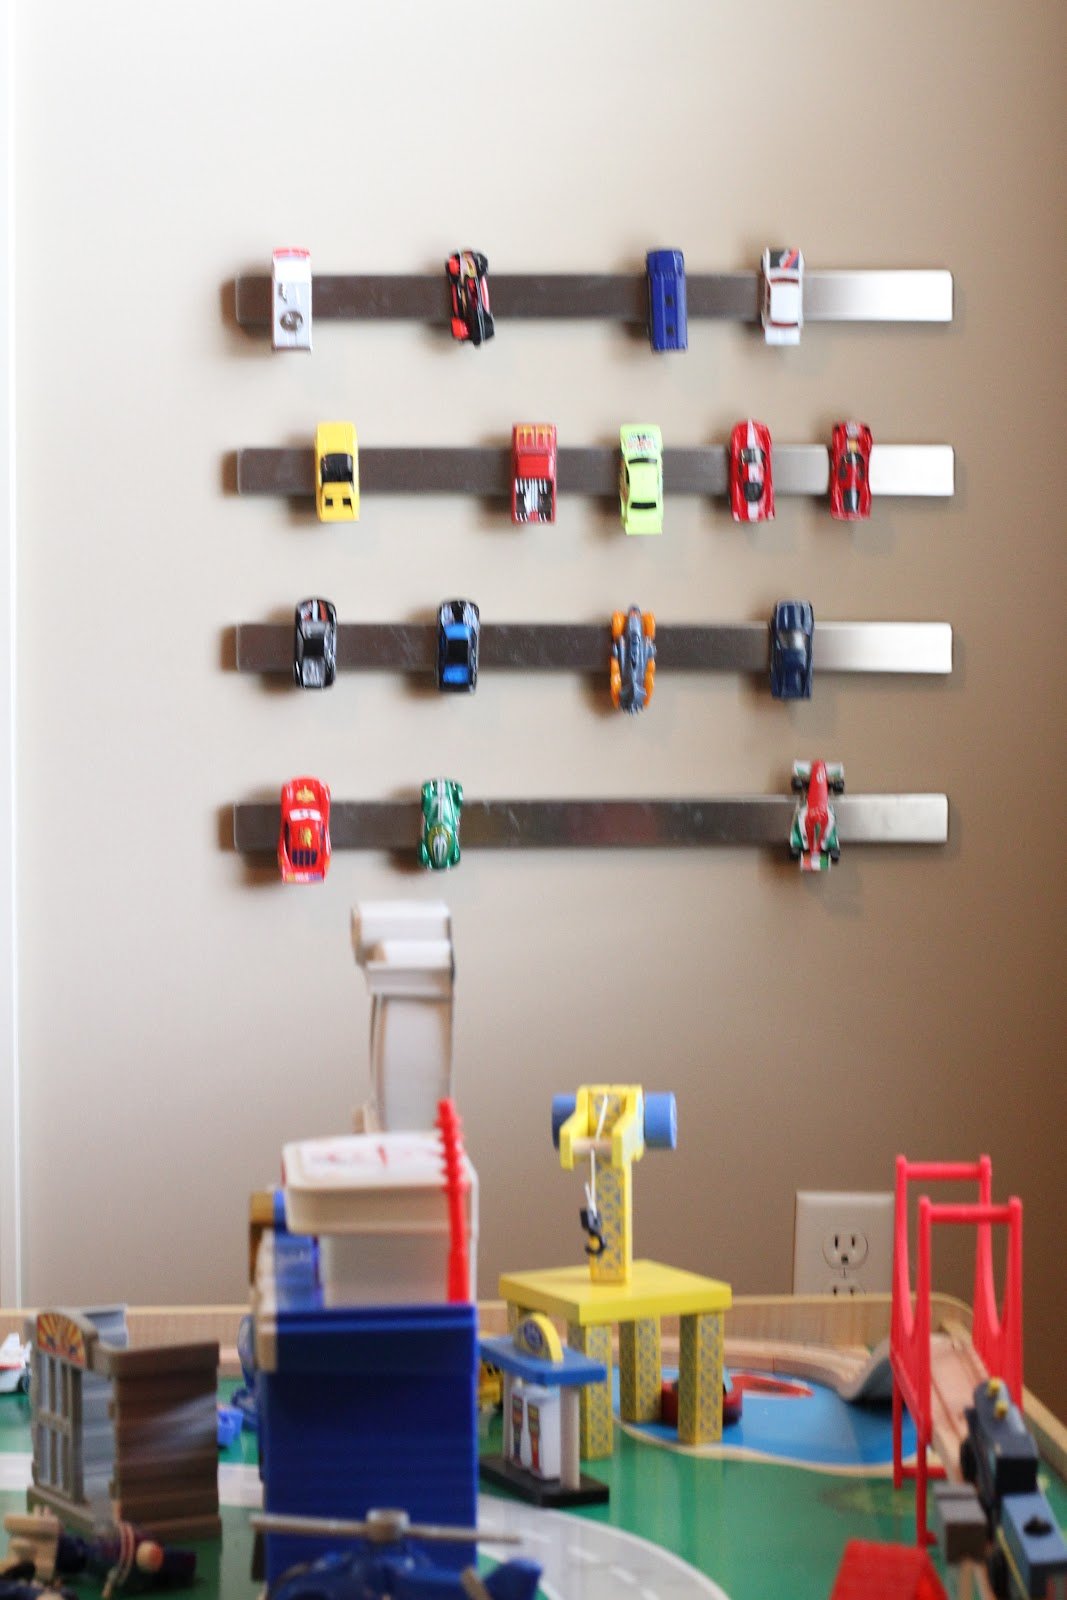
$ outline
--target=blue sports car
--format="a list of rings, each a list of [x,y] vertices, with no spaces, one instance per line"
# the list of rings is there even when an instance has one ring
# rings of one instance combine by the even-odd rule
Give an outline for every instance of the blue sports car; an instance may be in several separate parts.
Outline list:
[[[811,604],[805,601],[783,601],[776,604],[771,623],[771,661],[770,678],[772,697],[785,700],[809,699],[812,692],[814,614]]]
[[[468,600],[451,600],[439,606],[438,619],[436,669],[437,686],[444,691],[473,692],[477,683],[480,613],[477,605]]]

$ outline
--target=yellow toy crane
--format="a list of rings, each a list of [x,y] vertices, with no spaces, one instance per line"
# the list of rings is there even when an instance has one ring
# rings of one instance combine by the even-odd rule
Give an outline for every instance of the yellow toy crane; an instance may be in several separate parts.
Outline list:
[[[675,1149],[677,1141],[677,1111],[673,1093],[646,1094],[640,1085],[592,1085],[579,1087],[576,1094],[555,1095],[552,1106],[553,1143],[558,1147],[561,1166],[567,1171],[588,1156],[591,1173],[585,1187],[586,1205],[581,1212],[582,1225],[589,1239],[586,1245],[591,1282],[622,1284],[630,1282],[632,1265],[632,1166],[647,1149]]]

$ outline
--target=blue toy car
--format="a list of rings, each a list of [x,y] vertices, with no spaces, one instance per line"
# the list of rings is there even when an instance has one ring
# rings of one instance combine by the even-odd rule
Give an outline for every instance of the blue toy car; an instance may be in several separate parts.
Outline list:
[[[436,674],[437,685],[442,691],[473,692],[477,683],[480,613],[477,605],[468,600],[452,600],[442,604],[438,611]]]
[[[513,1557],[482,1577],[472,1566],[461,1572],[436,1564],[411,1541],[418,1539],[470,1543],[477,1530],[455,1530],[411,1524],[403,1511],[371,1510],[365,1523],[320,1522],[317,1518],[289,1518],[268,1513],[254,1516],[251,1524],[258,1532],[293,1531],[356,1539],[355,1547],[332,1551],[317,1560],[291,1567],[267,1591],[267,1600],[535,1600],[541,1570],[537,1563]]]
[[[685,350],[687,346],[687,298],[683,252],[675,250],[655,250],[647,253],[646,264],[648,287],[648,330],[651,347],[654,351]]]
[[[783,601],[776,604],[771,623],[771,664],[770,675],[771,691],[774,698],[785,700],[810,699],[812,691],[814,616],[812,605],[805,601]]]

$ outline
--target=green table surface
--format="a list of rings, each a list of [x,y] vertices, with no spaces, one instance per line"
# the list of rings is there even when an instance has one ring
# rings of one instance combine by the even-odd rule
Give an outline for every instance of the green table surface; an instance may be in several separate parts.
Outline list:
[[[617,1428],[613,1459],[588,1465],[587,1470],[610,1484],[610,1503],[568,1514],[621,1528],[668,1550],[713,1579],[732,1600],[764,1600],[778,1593],[792,1600],[827,1600],[845,1543],[851,1538],[910,1543],[914,1540],[914,1492],[910,1484],[896,1492],[886,1476],[844,1475],[755,1461],[695,1457],[638,1440]],[[262,1590],[249,1576],[252,1546],[247,1510],[223,1507],[223,1542],[201,1544],[196,1600],[250,1600]],[[0,1397],[0,1454],[29,1454],[29,1402],[22,1396]],[[1067,1524],[1067,1486],[1046,1468],[1048,1499],[1062,1527]],[[244,1434],[232,1448],[220,1454],[220,1462],[255,1464],[255,1437]],[[23,1509],[25,1501],[22,1491],[0,1490],[0,1511]],[[500,1449],[500,1420],[495,1417],[483,1446],[490,1451]],[[87,1583],[81,1587],[86,1596],[100,1592]],[[219,1396],[224,1399],[234,1385],[223,1384]],[[566,1525],[551,1518],[555,1531]],[[671,1595],[684,1593],[684,1582]]]

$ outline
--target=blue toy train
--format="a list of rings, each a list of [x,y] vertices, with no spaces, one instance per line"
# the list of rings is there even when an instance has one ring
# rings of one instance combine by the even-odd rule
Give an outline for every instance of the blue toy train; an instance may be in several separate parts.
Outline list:
[[[973,1406],[965,1410],[968,1432],[960,1447],[960,1468],[965,1479],[974,1486],[987,1519],[991,1543],[987,1563],[990,1581],[998,1600],[1035,1600],[1050,1593],[1067,1597],[1067,1549],[1048,1502],[1038,1483],[1038,1450],[1021,1414],[1002,1379],[993,1378],[976,1387]]]

